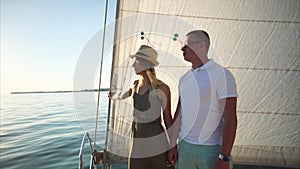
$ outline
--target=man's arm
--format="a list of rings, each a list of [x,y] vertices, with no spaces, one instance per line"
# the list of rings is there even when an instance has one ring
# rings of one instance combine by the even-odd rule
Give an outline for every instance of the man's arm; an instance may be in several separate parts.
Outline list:
[[[228,157],[230,156],[231,152],[234,142],[236,133],[237,123],[236,107],[237,103],[237,98],[235,97],[233,97],[231,98],[222,99],[221,101],[221,105],[224,107],[223,112],[224,125],[223,126],[223,136],[222,134],[223,140],[220,153]],[[229,164],[221,160],[217,160],[215,168],[229,168]]]
[[[228,157],[231,153],[231,152],[235,138],[237,125],[236,106],[237,102],[237,98],[235,97],[231,98],[227,98],[222,102],[225,102],[223,115],[224,119],[223,134],[223,141],[220,154],[228,155]]]

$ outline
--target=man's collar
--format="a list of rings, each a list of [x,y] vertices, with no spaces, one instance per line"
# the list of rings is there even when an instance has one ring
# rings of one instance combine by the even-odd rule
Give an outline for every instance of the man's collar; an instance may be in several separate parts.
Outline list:
[[[205,64],[200,67],[196,68],[191,68],[191,71],[195,72],[200,71],[206,70],[207,69],[216,63],[214,61],[213,59],[209,59]]]

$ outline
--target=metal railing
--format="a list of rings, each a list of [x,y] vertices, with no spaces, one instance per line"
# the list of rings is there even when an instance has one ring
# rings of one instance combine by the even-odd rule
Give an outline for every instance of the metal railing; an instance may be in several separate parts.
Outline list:
[[[84,169],[83,155],[83,151],[85,142],[85,139],[88,138],[89,146],[91,154],[90,167],[90,169],[91,169],[92,165],[93,167],[95,163],[94,162],[94,149],[92,147],[92,142],[88,132],[85,132],[83,137],[82,140],[80,149],[79,154],[79,160],[78,169]]]

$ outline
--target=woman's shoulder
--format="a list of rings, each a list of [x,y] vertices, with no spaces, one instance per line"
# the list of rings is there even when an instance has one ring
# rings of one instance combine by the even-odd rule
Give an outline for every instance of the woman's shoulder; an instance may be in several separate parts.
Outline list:
[[[160,80],[160,84],[158,85],[158,89],[160,89],[164,91],[170,91],[169,86],[167,84]]]

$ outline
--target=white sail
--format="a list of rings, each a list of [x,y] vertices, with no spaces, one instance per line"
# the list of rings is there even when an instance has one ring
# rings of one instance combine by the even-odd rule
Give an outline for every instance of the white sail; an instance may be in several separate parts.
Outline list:
[[[183,60],[180,41],[184,40],[185,34],[194,29],[203,29],[209,33],[211,41],[209,56],[221,64],[230,69],[236,78],[239,96],[237,109],[238,117],[238,125],[236,139],[232,153],[234,163],[240,163],[292,167],[300,167],[300,97],[299,93],[300,87],[300,0],[184,0],[120,0],[118,4],[114,51],[114,62],[112,76],[112,88],[119,92],[128,90],[135,78],[128,55],[134,53],[142,43],[153,46],[159,53],[158,60],[160,64],[157,68],[157,75],[170,86],[172,98],[172,109],[174,113],[178,95],[178,81],[182,74],[191,66]],[[131,98],[113,101],[112,110],[112,121],[110,125],[109,151],[114,154],[126,157],[129,151],[129,143],[132,115],[132,109]],[[144,32],[144,39],[141,38],[141,32]],[[179,36],[173,40],[175,33]]]

